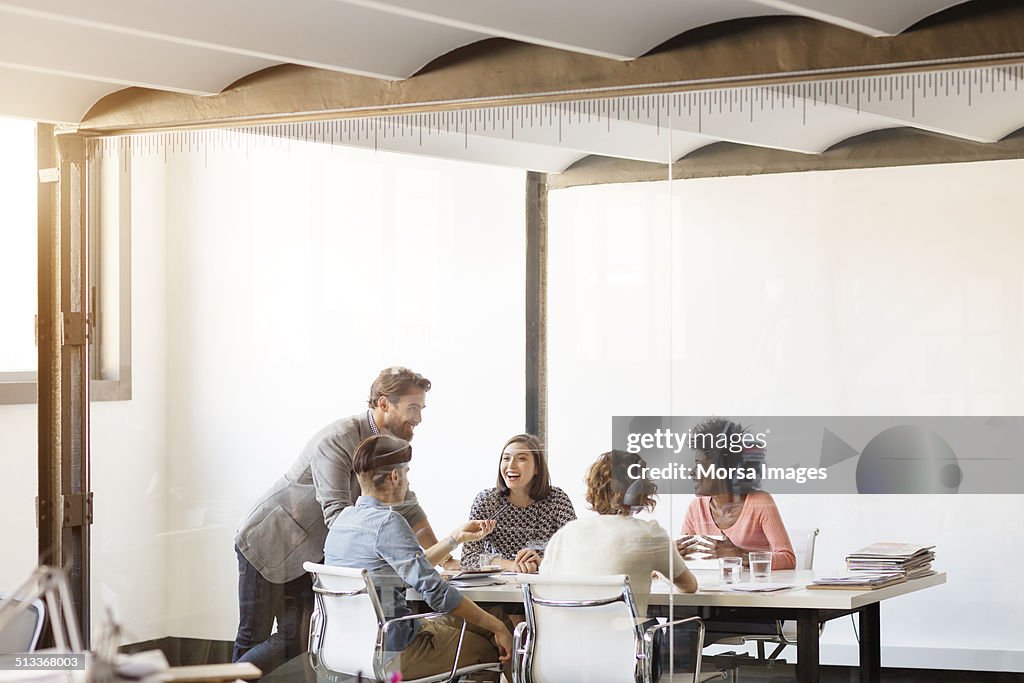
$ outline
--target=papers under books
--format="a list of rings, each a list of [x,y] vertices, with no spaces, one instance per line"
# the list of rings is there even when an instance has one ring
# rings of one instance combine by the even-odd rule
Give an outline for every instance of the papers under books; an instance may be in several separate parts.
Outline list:
[[[869,590],[876,589],[904,582],[908,579],[902,572],[867,572],[861,571],[837,576],[816,578],[811,585],[807,585],[807,589],[830,589]]]

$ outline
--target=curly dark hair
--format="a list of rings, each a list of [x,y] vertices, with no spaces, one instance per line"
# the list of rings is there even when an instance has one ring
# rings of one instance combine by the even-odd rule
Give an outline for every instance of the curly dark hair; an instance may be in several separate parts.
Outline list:
[[[728,447],[728,443],[736,437],[733,435],[742,435],[747,433],[743,425],[725,418],[711,416],[705,419],[691,430],[696,449],[706,455],[714,464],[725,467],[734,466],[739,452]],[[718,445],[724,440],[726,445]]]

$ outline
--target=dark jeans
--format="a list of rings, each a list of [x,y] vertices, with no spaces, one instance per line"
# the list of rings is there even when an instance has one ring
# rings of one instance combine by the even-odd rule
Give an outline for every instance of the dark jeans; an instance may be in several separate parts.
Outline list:
[[[236,547],[239,570],[239,625],[233,651],[232,661],[249,662],[260,668],[264,675],[268,674],[286,661],[304,652],[307,645],[302,637],[304,616],[312,610],[313,598],[311,577],[307,574],[284,584],[275,584],[266,580]],[[275,619],[277,623],[277,631],[271,634]]]

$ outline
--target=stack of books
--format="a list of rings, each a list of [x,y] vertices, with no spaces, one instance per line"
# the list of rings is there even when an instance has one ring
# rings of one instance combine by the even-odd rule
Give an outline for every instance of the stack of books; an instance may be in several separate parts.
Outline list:
[[[931,568],[931,563],[934,559],[934,546],[928,546],[900,543],[883,542],[870,545],[848,555],[846,559],[847,575],[816,578],[808,588],[818,589],[873,590],[929,575],[936,573]]]

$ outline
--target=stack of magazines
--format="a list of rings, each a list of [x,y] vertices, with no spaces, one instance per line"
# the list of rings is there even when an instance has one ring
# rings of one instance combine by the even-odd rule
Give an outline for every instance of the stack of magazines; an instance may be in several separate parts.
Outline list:
[[[931,564],[935,557],[934,546],[925,546],[902,543],[883,542],[873,544],[848,555],[846,560],[848,569],[851,573],[862,572],[901,572],[908,580],[936,573],[931,568]]]
[[[934,559],[934,546],[925,546],[902,543],[883,542],[870,545],[848,555],[846,559],[848,573],[840,576],[818,577],[808,588],[828,589],[867,590],[881,588],[936,573],[931,568],[931,563]]]

